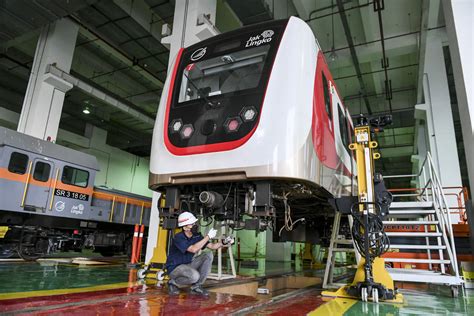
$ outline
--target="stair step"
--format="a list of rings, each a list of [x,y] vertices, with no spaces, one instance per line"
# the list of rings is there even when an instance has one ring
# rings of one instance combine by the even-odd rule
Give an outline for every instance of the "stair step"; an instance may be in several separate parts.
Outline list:
[[[392,202],[390,206],[390,209],[394,209],[395,208],[399,209],[404,208],[402,209],[411,208],[416,208],[414,209],[423,208],[432,208],[433,206],[433,202],[428,202],[424,201],[426,202]]]
[[[435,221],[417,220],[408,220],[406,221],[383,221],[383,224],[386,225],[435,225],[439,224],[439,221]]]
[[[435,213],[435,210],[422,210],[412,209],[400,210],[396,210],[390,209],[389,212],[388,216],[405,215],[420,215],[420,217]]]
[[[342,239],[340,240],[336,240],[335,239],[334,244],[347,245],[353,245],[353,241],[352,240]]]
[[[386,232],[386,235],[390,237],[441,237],[442,235],[442,233],[438,232]]]
[[[437,250],[446,249],[446,246],[444,245],[413,245],[395,244],[391,244],[390,247],[390,249],[410,249],[429,250]]]
[[[450,260],[430,259],[421,259],[401,258],[396,258],[384,257],[382,258],[386,261],[384,262],[390,262],[409,263],[423,263],[442,264],[451,264]]]
[[[333,252],[355,252],[355,249],[353,248],[333,248]]]
[[[459,285],[463,284],[462,278],[450,275],[442,274],[438,272],[426,270],[412,269],[391,268],[387,268],[387,273],[388,271],[394,281],[399,281],[414,282],[427,283],[449,285]]]

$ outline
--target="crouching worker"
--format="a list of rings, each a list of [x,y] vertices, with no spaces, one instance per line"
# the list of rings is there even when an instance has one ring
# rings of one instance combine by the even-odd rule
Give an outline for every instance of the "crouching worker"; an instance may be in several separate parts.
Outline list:
[[[223,247],[222,243],[210,243],[209,241],[216,236],[217,230],[212,227],[205,237],[192,228],[198,220],[191,212],[184,212],[178,216],[178,226],[182,227],[182,231],[176,234],[173,238],[167,259],[166,266],[169,277],[168,290],[170,295],[174,295],[179,294],[179,286],[191,285],[190,293],[200,295],[208,295],[208,291],[202,288],[202,286],[211,270],[213,256],[213,252],[205,252],[199,255],[193,256],[202,249],[208,248],[214,250]]]

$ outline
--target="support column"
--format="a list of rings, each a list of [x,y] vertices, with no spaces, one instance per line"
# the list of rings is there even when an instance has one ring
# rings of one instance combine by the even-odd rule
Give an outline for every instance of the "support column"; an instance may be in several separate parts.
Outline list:
[[[459,111],[461,122],[463,138],[469,177],[470,191],[474,190],[474,93],[473,89],[474,85],[474,63],[473,59],[474,53],[474,42],[473,23],[472,19],[474,15],[474,2],[469,0],[454,0],[450,1],[442,1],[447,29],[450,53],[452,61],[456,92]]]
[[[66,17],[54,23],[44,27],[39,37],[29,81],[18,126],[18,131],[38,138],[54,142],[57,136],[65,93],[72,88],[71,84],[58,77],[51,74],[47,74],[49,65],[53,64],[58,68],[66,72],[70,71],[77,36],[79,27]]]
[[[460,172],[460,167],[456,141],[454,127],[445,63],[443,51],[443,41],[446,37],[445,30],[430,30],[427,35],[422,76],[423,90],[425,103],[416,105],[416,111],[426,111],[426,127],[429,150],[432,155],[436,169],[443,187],[462,187],[462,182]],[[448,196],[448,205],[452,207],[457,207],[457,201],[455,197]],[[453,223],[457,223],[458,216],[452,216]]]
[[[168,71],[171,71],[171,66],[180,48],[187,47],[217,34],[220,32],[215,28],[216,10],[216,0],[202,0],[198,1],[192,0],[176,0],[173,24],[173,29],[171,30],[169,25],[163,25],[163,34],[162,43],[170,49]],[[151,214],[147,245],[145,263],[150,263],[157,243],[159,223],[159,211],[157,207],[161,193],[153,192]]]
[[[423,86],[425,101],[424,105],[417,105],[417,109],[426,109],[426,124],[429,135],[429,147],[441,179],[443,186],[461,186],[461,179],[454,127],[446,70],[444,59],[442,41],[443,35],[441,30],[430,31],[427,36],[426,53],[425,57]]]

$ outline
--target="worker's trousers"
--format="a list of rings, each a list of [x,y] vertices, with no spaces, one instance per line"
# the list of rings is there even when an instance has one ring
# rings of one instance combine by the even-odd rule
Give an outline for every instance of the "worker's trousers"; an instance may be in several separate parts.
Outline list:
[[[178,266],[169,274],[170,280],[169,282],[174,284],[178,286],[184,285],[188,285],[199,286],[203,284],[211,270],[213,258],[213,252],[205,252],[193,258],[192,262],[188,264],[182,264]]]

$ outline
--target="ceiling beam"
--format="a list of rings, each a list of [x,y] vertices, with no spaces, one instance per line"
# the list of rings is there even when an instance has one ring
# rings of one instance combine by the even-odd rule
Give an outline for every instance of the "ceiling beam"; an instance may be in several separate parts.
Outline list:
[[[89,95],[110,105],[122,112],[123,112],[149,125],[154,126],[155,119],[151,117],[134,109],[130,106],[119,100],[105,91],[94,86],[65,72],[58,68],[52,65],[48,65],[45,75],[48,74],[58,77],[67,82],[71,84],[75,87],[80,89]]]
[[[70,17],[77,23],[81,26],[80,33],[89,40],[95,42],[95,44],[105,52],[119,59],[123,63],[131,68],[141,75],[156,86],[162,89],[164,84],[158,77],[153,74],[143,65],[139,63],[120,48],[116,45],[112,41],[102,34],[93,26],[81,20],[75,16]]]

